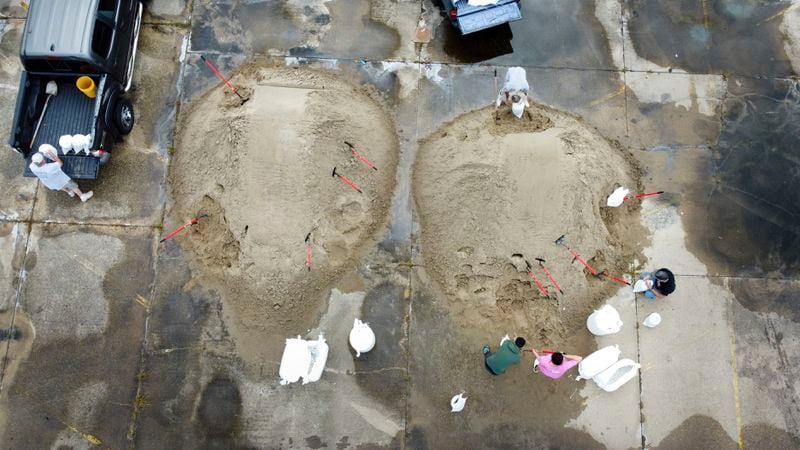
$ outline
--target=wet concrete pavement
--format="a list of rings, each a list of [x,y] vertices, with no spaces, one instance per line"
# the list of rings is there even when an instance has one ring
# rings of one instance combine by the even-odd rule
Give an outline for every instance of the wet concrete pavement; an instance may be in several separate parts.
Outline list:
[[[788,448],[800,445],[798,310],[798,151],[796,147],[797,83],[798,10],[789,2],[523,1],[523,20],[480,37],[492,43],[463,42],[428,1],[257,2],[152,0],[142,37],[133,95],[138,125],[93,187],[97,196],[84,206],[19,176],[23,163],[11,152],[0,153],[0,321],[23,332],[18,339],[5,341],[0,398],[0,438],[5,448],[86,447],[98,441],[110,448],[345,448],[361,446],[392,448],[616,448],[643,447]],[[645,187],[674,194],[644,204],[642,216],[652,235],[647,255],[653,265],[668,265],[678,274],[678,291],[663,303],[633,303],[624,295],[610,300],[623,314],[624,333],[602,338],[575,336],[576,353],[619,342],[625,355],[642,362],[641,376],[611,395],[585,382],[532,380],[528,360],[502,378],[490,378],[481,365],[480,342],[494,342],[510,329],[481,337],[446,313],[443,296],[425,273],[409,179],[418,141],[461,114],[490,104],[508,65],[526,66],[534,100],[574,114],[633,151],[643,170]],[[312,339],[322,331],[332,349],[320,383],[285,387],[277,385],[278,361],[242,358],[223,299],[213,287],[193,282],[186,252],[176,243],[156,244],[162,230],[183,219],[169,216],[168,164],[179,110],[218,82],[198,61],[203,53],[228,74],[255,53],[274,65],[307,65],[337,72],[383,91],[397,127],[402,150],[390,225],[384,243],[373,250],[330,293],[320,320],[302,331]],[[8,132],[20,69],[16,57],[25,14],[16,2],[0,2],[0,27],[0,132]],[[374,325],[379,345],[358,359],[345,344],[354,315]],[[420,10],[434,27],[434,40],[417,60],[410,38]],[[448,398],[463,389],[471,396],[464,413],[450,414]],[[633,326],[654,310],[663,314],[664,326],[651,330]],[[285,337],[265,336],[264,345],[279,350]]]

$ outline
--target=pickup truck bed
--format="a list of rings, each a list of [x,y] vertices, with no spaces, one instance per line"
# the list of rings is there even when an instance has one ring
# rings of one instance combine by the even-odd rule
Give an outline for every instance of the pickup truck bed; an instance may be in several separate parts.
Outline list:
[[[66,134],[94,134],[95,114],[99,107],[97,103],[100,98],[101,88],[97,87],[98,95],[95,99],[91,99],[80,91],[75,84],[76,77],[67,77],[55,80],[58,86],[57,95],[53,96],[50,101],[35,141],[31,147],[33,151],[37,150],[41,144],[49,144],[57,148],[64,163],[63,170],[74,179],[96,179],[100,163],[96,157],[75,154],[63,155],[58,144],[59,138]],[[35,176],[26,163],[24,176],[29,177]],[[100,80],[95,78],[95,82],[99,84]],[[43,85],[47,81],[42,79]]]

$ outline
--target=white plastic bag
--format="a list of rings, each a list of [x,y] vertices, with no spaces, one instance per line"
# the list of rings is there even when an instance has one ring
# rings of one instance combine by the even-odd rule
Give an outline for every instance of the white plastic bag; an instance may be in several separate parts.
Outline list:
[[[621,352],[618,345],[610,345],[596,351],[587,356],[579,363],[578,367],[579,375],[575,380],[590,379],[608,368],[618,361]]]
[[[629,189],[619,186],[621,187],[616,188],[614,192],[607,198],[607,206],[612,207],[619,207],[623,202],[625,198],[629,193]]]
[[[374,347],[376,342],[376,338],[374,333],[371,329],[368,324],[363,322],[356,318],[354,321],[354,325],[349,335],[349,342],[351,346],[356,352],[356,357],[360,357],[360,353],[365,353],[371,351]]]
[[[286,339],[286,343],[279,370],[280,382],[283,385],[299,381],[301,377],[307,375],[309,366],[311,365],[311,354],[308,348],[308,343],[299,337]]]
[[[620,331],[623,324],[619,315],[619,314],[613,306],[605,305],[598,310],[595,310],[587,319],[587,327],[591,333],[597,336],[601,336],[616,333]]]
[[[618,361],[610,367],[593,377],[593,380],[599,387],[607,392],[613,392],[637,375],[640,365],[632,360],[628,359],[623,359]]]
[[[451,412],[461,412],[464,408],[468,397],[464,397],[465,392],[462,392],[452,397],[450,402],[451,406]]]

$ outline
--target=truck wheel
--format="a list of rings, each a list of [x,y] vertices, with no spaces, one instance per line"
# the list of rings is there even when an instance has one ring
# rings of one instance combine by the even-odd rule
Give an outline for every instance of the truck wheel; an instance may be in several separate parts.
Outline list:
[[[120,97],[116,103],[114,113],[114,122],[120,134],[125,135],[129,134],[133,128],[135,119],[134,115],[134,111],[130,100],[124,97]]]

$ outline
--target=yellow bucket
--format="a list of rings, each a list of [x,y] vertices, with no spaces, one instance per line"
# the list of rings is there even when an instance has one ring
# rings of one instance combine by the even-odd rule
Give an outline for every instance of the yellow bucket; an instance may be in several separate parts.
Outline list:
[[[78,89],[90,98],[94,99],[96,96],[96,87],[94,81],[90,77],[86,76],[82,76],[77,79],[76,85]]]

